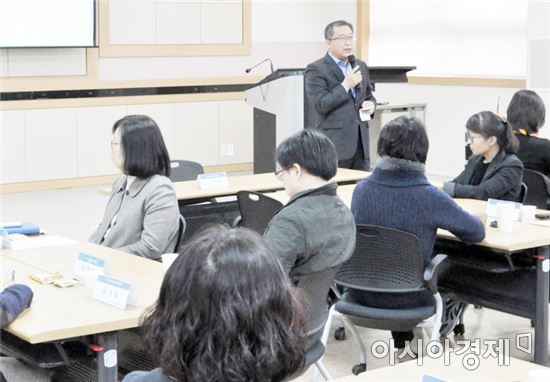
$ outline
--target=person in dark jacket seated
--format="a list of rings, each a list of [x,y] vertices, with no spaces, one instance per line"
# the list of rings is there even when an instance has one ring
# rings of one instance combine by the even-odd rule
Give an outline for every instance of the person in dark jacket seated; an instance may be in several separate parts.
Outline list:
[[[456,177],[453,181],[444,183],[443,190],[451,196],[458,198],[470,198],[484,200],[491,198],[512,201],[519,201],[523,172],[523,164],[514,153],[518,150],[519,143],[513,132],[512,127],[508,121],[489,111],[483,111],[470,117],[466,124],[469,146],[473,154],[468,161],[463,172]]]
[[[538,137],[539,129],[545,124],[545,106],[540,96],[532,90],[520,90],[514,94],[507,110],[507,117],[519,141],[519,148],[517,155],[523,163],[525,168],[540,172],[550,178],[550,140]]]
[[[337,184],[330,180],[336,175],[338,161],[335,147],[328,137],[322,133],[312,129],[304,129],[282,142],[275,152],[280,169],[276,173],[282,181],[286,192],[291,197],[287,204],[274,215],[265,231],[264,236],[273,246],[284,268],[296,284],[302,276],[322,271],[342,264],[351,256],[355,247],[355,223],[350,210],[336,193]]]
[[[485,230],[481,220],[465,211],[450,197],[430,184],[425,175],[425,164],[430,143],[421,120],[402,116],[395,119],[386,124],[380,132],[377,149],[380,157],[371,175],[357,184],[353,192],[351,209],[357,224],[369,224],[398,229],[415,235],[419,238],[425,266],[430,262],[436,238],[436,233],[439,228],[448,230],[464,242],[475,243],[484,240]],[[388,309],[413,307],[421,305],[430,305],[435,303],[430,292],[392,294],[391,298],[386,294],[367,293],[350,290],[350,296],[359,302],[370,306]],[[444,336],[453,328],[461,308],[461,304],[455,304],[448,300],[444,314],[441,332]],[[413,331],[409,332],[391,332],[396,348],[404,348],[407,341],[413,340]]]
[[[159,368],[149,372],[138,371],[127,375],[122,382],[202,382],[281,381],[303,367],[304,358],[302,306],[299,302],[297,293],[272,250],[261,236],[245,228],[230,229],[222,225],[209,228],[197,235],[187,244],[166,273],[157,302],[146,315],[143,324],[144,341]]]

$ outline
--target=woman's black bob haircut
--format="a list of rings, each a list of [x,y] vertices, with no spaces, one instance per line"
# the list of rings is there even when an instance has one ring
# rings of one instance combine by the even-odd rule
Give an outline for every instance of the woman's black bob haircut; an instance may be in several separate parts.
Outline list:
[[[302,311],[299,296],[268,243],[259,234],[244,228],[231,229],[217,224],[197,234],[184,247],[165,275],[157,302],[146,314],[143,325],[144,341],[155,361],[167,376],[181,382],[281,381],[301,368],[304,362],[304,341]]]
[[[533,91],[524,89],[516,92],[513,96],[507,110],[507,117],[514,130],[524,129],[528,134],[537,133],[540,128],[545,124],[545,106],[541,97]]]
[[[321,178],[327,181],[333,178],[337,172],[338,162],[336,150],[333,144],[327,136],[318,131],[311,129],[304,129],[288,138],[279,145],[276,150],[276,160],[282,168],[288,168],[294,164],[298,164],[310,174]]]
[[[402,116],[387,123],[382,129],[379,136],[377,150],[380,157],[385,156],[418,162],[425,164],[429,147],[429,141],[423,124],[419,119]]]
[[[112,129],[113,134],[120,128],[121,142],[121,147],[123,159],[123,170],[125,174],[142,178],[147,178],[156,174],[160,175],[169,176],[170,172],[170,160],[168,152],[160,130],[155,121],[149,117],[144,115],[128,115],[115,122]]]
[[[470,117],[466,124],[466,130],[479,134],[487,139],[493,136],[496,137],[499,148],[506,153],[511,154],[516,153],[519,147],[519,142],[514,133],[511,124],[505,119],[490,111],[482,111]]]

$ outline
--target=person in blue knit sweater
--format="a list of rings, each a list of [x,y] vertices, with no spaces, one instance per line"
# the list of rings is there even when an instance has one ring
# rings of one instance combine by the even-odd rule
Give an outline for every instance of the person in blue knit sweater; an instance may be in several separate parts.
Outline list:
[[[377,149],[380,157],[371,175],[357,184],[353,192],[351,209],[357,224],[372,224],[401,230],[414,234],[419,238],[425,264],[430,262],[438,228],[446,229],[466,243],[474,243],[482,241],[485,235],[484,226],[480,219],[462,209],[450,196],[431,185],[425,175],[425,165],[429,143],[422,121],[414,118],[400,117],[387,123],[381,131]],[[396,308],[434,303],[430,292],[398,295],[391,299],[386,295],[365,294],[358,291],[351,291],[350,295],[361,302],[382,308]],[[392,332],[396,348],[404,348],[406,341],[412,340],[413,336],[412,332]],[[447,334],[452,328],[451,323],[446,327],[442,326],[442,334]]]

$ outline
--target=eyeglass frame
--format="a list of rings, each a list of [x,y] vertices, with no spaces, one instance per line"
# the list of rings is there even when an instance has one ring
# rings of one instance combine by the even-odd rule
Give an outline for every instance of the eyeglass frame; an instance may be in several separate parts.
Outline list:
[[[282,178],[282,172],[287,169],[289,168],[287,167],[283,167],[279,169],[274,172],[275,175],[277,179],[281,180]]]
[[[123,143],[119,142],[115,142],[111,140],[110,143],[111,147],[118,146],[119,146]]]
[[[292,165],[286,166],[279,169],[274,172],[274,173],[277,178],[277,179],[282,180],[282,175],[283,171],[287,170],[295,166],[294,165],[293,163]]]
[[[476,136],[472,136],[469,134],[468,133],[466,141],[469,143],[473,143],[475,139],[481,138],[486,139],[488,139],[483,136],[483,135]]]
[[[357,36],[355,35],[346,35],[348,36],[344,36],[332,37],[327,40],[332,41],[336,41],[339,43],[351,42],[355,42],[357,40]]]

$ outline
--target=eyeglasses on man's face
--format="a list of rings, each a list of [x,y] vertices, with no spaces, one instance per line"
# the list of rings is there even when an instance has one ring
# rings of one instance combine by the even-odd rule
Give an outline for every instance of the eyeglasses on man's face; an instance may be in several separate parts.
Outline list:
[[[119,142],[111,141],[110,144],[113,149],[115,146],[120,146],[121,144],[121,142]]]
[[[282,172],[287,169],[284,166],[283,168],[279,168],[279,169],[274,172],[276,173],[274,173],[276,177],[280,180],[282,179]]]
[[[334,37],[333,37],[328,40],[335,41],[336,41],[339,43],[351,42],[355,42],[356,40],[356,36],[354,35],[342,35]]]

